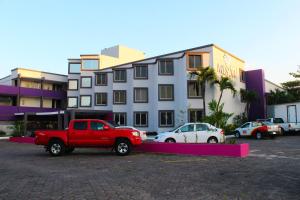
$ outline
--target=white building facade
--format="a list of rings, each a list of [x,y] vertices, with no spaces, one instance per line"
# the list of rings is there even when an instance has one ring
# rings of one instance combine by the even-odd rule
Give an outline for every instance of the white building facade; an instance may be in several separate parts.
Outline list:
[[[201,121],[203,114],[203,97],[199,88],[194,79],[190,76],[189,72],[194,70],[198,67],[214,67],[218,77],[225,76],[230,77],[237,91],[246,88],[244,74],[244,61],[228,52],[213,44],[203,46],[149,58],[137,60],[130,62],[113,66],[104,67],[100,67],[101,59],[95,55],[83,57],[80,59],[69,59],[68,111],[78,112],[91,113],[111,113],[111,120],[120,125],[126,125],[138,127],[139,129],[152,132],[159,132],[169,130],[185,122],[190,122]],[[224,111],[237,115],[243,112],[245,105],[241,100],[240,95],[233,96],[230,91],[224,91],[222,100],[225,104]],[[213,99],[219,99],[220,92],[217,86],[207,85],[206,92],[206,111],[209,115],[208,103]]]

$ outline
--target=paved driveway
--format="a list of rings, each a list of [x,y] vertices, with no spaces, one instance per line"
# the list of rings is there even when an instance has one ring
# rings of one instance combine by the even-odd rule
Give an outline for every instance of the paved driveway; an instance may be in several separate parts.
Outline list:
[[[135,153],[125,157],[119,157],[105,150],[85,149],[75,150],[74,154],[61,157],[51,157],[43,151],[42,147],[26,144],[17,144],[4,141],[0,141],[0,199],[57,199],[140,199],[202,199],[206,200],[213,199],[286,199],[291,200],[300,198],[300,136],[279,137],[274,140],[264,140],[258,141],[249,139],[241,139],[237,142],[250,142],[251,155],[247,158],[201,157],[147,154]]]

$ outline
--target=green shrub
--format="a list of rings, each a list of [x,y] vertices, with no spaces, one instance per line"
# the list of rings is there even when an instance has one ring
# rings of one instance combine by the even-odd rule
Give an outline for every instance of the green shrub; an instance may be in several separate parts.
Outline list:
[[[235,124],[229,124],[225,125],[225,127],[223,129],[225,133],[225,135],[232,135],[235,130],[237,127]]]
[[[13,126],[10,127],[10,128],[12,131],[12,136],[15,137],[23,136],[24,132],[24,123],[21,121],[15,121]]]
[[[5,136],[6,134],[7,133],[2,130],[0,130],[0,136]]]

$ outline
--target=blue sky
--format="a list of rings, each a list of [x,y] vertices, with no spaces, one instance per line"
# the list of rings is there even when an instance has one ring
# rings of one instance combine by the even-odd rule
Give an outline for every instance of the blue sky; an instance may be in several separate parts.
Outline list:
[[[115,45],[121,44],[144,51],[147,57],[207,44],[214,43],[245,60],[247,69],[264,68],[267,79],[279,83],[290,79],[288,73],[297,70],[297,65],[300,65],[300,0],[266,0],[262,1],[214,0],[152,0],[144,1],[140,0],[82,1],[60,0],[30,1],[0,0],[0,77],[8,75],[13,67],[22,67],[67,74],[67,58],[77,58],[80,54],[99,53],[101,49]]]

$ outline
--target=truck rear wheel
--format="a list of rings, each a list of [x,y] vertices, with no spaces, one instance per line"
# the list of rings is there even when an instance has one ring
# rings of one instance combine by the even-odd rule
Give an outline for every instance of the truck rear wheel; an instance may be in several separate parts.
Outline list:
[[[131,151],[131,147],[132,149],[131,145],[130,141],[129,141],[126,139],[119,139],[116,141],[115,148],[116,154],[122,156],[128,155]]]
[[[63,154],[64,152],[65,154],[65,146],[63,142],[57,139],[53,139],[55,140],[51,140],[49,143],[49,153],[53,156],[59,156]]]

